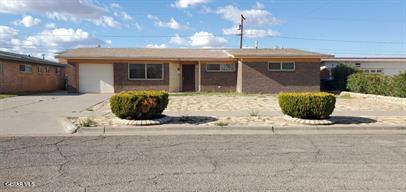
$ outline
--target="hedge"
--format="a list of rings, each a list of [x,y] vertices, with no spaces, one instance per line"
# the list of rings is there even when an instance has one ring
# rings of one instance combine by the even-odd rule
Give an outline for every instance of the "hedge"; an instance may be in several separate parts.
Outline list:
[[[117,117],[125,119],[150,119],[155,116],[160,115],[164,111],[168,104],[169,100],[169,96],[167,92],[163,91],[128,91],[124,92],[121,92],[114,95],[110,98],[110,105],[112,113],[116,115]]]
[[[393,77],[393,85],[394,89],[393,92],[393,96],[401,97],[406,98],[406,72],[404,73],[402,73]]]
[[[380,74],[372,74],[361,72],[350,75],[348,78],[347,87],[349,91],[368,94],[372,94],[388,96],[406,97],[406,72],[395,76],[388,76]]]
[[[278,96],[278,101],[283,113],[292,117],[306,119],[327,119],[332,113],[334,111],[336,100],[335,96],[333,94],[322,92],[305,92],[301,93],[280,93]]]

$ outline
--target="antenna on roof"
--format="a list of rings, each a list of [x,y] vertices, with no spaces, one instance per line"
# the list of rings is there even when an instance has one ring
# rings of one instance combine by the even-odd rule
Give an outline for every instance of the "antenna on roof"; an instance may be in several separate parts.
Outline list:
[[[95,47],[100,48],[101,48],[101,45],[99,44]]]
[[[259,41],[255,41],[255,49],[258,49],[259,47]]]
[[[45,60],[45,54],[43,53],[44,54],[40,54],[42,55],[42,59]]]

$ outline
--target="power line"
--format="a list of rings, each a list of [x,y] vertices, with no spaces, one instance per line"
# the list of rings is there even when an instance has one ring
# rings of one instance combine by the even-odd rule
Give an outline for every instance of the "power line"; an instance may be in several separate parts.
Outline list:
[[[406,56],[406,52],[404,51],[376,51],[376,52],[369,50],[361,50],[349,49],[341,50],[337,49],[317,48],[299,47],[299,49],[304,49],[311,50],[319,52],[329,52],[336,55],[337,54],[355,54],[360,55],[358,54],[367,55],[386,55],[390,56],[397,55],[401,55]],[[22,49],[28,52],[33,51],[38,52],[51,53],[56,54],[62,51],[64,51],[72,48],[63,47],[57,48],[54,48],[59,50],[57,51],[51,51],[46,47],[23,47],[25,46],[18,47],[4,46],[0,48],[5,48],[11,50],[22,50]],[[144,47],[132,47],[135,48],[146,48]]]
[[[373,44],[397,44],[402,45],[406,44],[404,42],[388,41],[377,41],[355,40],[334,39],[316,38],[306,37],[284,36],[267,36],[261,38],[276,38],[289,39],[296,40],[317,41],[335,42],[352,43]],[[100,35],[97,35],[97,37],[116,38],[168,38],[175,37],[175,35],[111,35],[104,34]],[[205,35],[176,35],[179,37],[187,38],[193,36],[202,37],[206,37],[214,35],[214,36],[223,37],[228,37],[238,35],[240,34],[230,35],[219,34]],[[66,36],[75,36],[73,35],[63,34],[59,35],[53,34],[52,35],[48,34],[28,34],[20,33],[25,35],[40,36],[44,36],[48,37],[59,36],[63,37]]]

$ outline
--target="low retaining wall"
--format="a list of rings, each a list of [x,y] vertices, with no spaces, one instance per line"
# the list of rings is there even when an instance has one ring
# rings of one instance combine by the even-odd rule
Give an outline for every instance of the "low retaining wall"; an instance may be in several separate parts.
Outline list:
[[[375,95],[371,94],[367,94],[351,92],[341,92],[340,95],[349,95],[352,97],[364,98],[368,98],[381,101],[393,103],[406,105],[406,98],[395,97],[389,96]]]

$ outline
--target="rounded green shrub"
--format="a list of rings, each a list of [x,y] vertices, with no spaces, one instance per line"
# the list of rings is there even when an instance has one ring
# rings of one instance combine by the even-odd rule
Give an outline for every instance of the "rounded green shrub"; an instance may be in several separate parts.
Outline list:
[[[278,101],[283,113],[292,117],[306,119],[327,119],[332,113],[334,111],[336,100],[335,96],[333,94],[322,92],[305,92],[301,93],[280,93],[278,96]]]
[[[169,94],[164,91],[127,91],[125,92],[121,92],[114,95],[110,98],[110,105],[112,113],[116,115],[117,117],[125,119],[149,119],[155,116],[159,115],[164,111],[168,104],[169,100]]]

